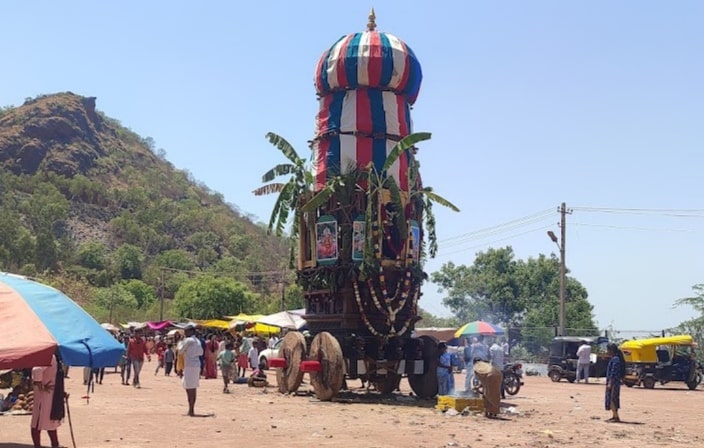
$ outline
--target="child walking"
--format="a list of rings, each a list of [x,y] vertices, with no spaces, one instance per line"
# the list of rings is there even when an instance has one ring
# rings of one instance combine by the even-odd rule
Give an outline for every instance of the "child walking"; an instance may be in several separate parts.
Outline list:
[[[223,382],[224,384],[223,393],[229,393],[229,383],[235,361],[235,357],[233,351],[235,345],[231,342],[227,342],[224,350],[219,353],[217,357],[217,362],[222,374]]]
[[[175,357],[175,353],[173,349],[173,344],[169,343],[164,353],[164,360],[165,376],[170,376],[170,374],[174,365]]]
[[[155,371],[155,377],[160,369],[165,367],[164,360],[164,355],[166,348],[162,345],[157,345],[156,348],[158,361],[157,364]]]

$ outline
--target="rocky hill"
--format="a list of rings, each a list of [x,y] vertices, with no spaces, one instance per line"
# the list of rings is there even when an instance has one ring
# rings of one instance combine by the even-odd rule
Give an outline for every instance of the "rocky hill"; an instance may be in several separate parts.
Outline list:
[[[264,227],[243,216],[234,205],[227,204],[221,195],[194,181],[187,172],[176,168],[161,154],[155,153],[151,139],[141,137],[96,109],[96,98],[79,96],[69,92],[29,99],[22,106],[0,108],[0,266],[2,270],[86,282],[95,287],[104,287],[126,278],[138,278],[156,289],[167,288],[166,295],[173,295],[178,285],[170,285],[163,278],[163,272],[185,271],[223,273],[248,284],[254,289],[268,287],[266,279],[255,273],[284,270],[288,257],[288,242],[267,235]],[[125,265],[125,252],[134,254],[139,263],[139,273],[129,272]]]

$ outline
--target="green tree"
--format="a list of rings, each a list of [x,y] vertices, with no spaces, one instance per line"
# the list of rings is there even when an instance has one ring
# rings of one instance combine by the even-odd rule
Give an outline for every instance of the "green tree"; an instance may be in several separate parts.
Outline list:
[[[457,327],[467,322],[461,322],[458,318],[453,316],[449,317],[439,317],[434,315],[428,311],[422,308],[419,308],[418,314],[423,319],[416,324],[416,328],[421,327],[435,327],[440,328]]]
[[[154,258],[154,264],[160,267],[181,270],[192,270],[195,268],[195,264],[191,255],[187,251],[179,249],[173,249],[162,252]]]
[[[456,266],[452,263],[444,264],[439,272],[432,273],[432,281],[440,285],[442,291],[448,290],[448,296],[442,300],[462,321],[483,320],[505,325],[510,324],[515,325],[525,307],[517,279],[517,262],[513,259],[514,255],[511,247],[499,249],[490,249],[486,252],[478,253],[472,266]]]
[[[100,270],[105,270],[108,266],[106,253],[108,252],[102,243],[95,241],[90,241],[81,245],[79,248],[77,256],[78,260],[77,260],[80,265],[89,269]]]
[[[156,302],[157,299],[154,288],[141,280],[133,279],[127,280],[120,283],[120,286],[134,296],[136,300],[136,307],[142,310],[146,309]]]
[[[35,253],[34,262],[38,269],[42,271],[47,270],[51,270],[56,269],[59,257],[56,241],[50,230],[46,229],[43,229],[38,232],[36,239]]]
[[[257,300],[257,295],[253,293],[243,284],[230,279],[218,278],[210,276],[201,276],[183,284],[176,294],[173,303],[174,310],[180,318],[209,319],[221,318],[226,315],[231,315],[251,309]]]
[[[692,288],[694,292],[693,296],[676,300],[674,304],[675,307],[684,306],[691,306],[699,316],[692,319],[687,320],[681,323],[673,330],[677,333],[691,335],[700,347],[704,346],[704,284],[695,284]],[[704,354],[701,350],[697,350],[697,356],[700,360],[704,360]]]
[[[114,322],[126,320],[137,307],[137,300],[134,295],[121,285],[114,285],[108,288],[97,288],[94,293],[93,304],[107,311],[108,313],[108,322]]]
[[[115,262],[117,271],[122,279],[141,279],[142,275],[142,265],[144,258],[142,252],[139,247],[129,244],[124,244],[115,251]]]
[[[457,266],[450,262],[442,266],[441,270],[432,274],[432,280],[440,286],[440,290],[448,295],[442,300],[462,322],[480,319],[491,321],[512,328],[521,327],[525,336],[535,343],[534,349],[544,346],[555,333],[551,329],[555,327],[558,319],[559,283],[559,262],[554,255],[548,258],[544,255],[526,260],[515,260],[512,248],[507,247],[478,253],[472,266]],[[566,308],[568,332],[581,335],[594,335],[598,331],[593,321],[593,307],[588,301],[587,290],[575,279],[568,276],[566,287]]]
[[[39,231],[40,229],[51,230],[58,221],[63,220],[68,216],[69,204],[65,197],[56,187],[49,183],[43,182],[38,184],[34,191],[22,208],[31,226],[35,231]],[[38,182],[37,178],[32,180]]]

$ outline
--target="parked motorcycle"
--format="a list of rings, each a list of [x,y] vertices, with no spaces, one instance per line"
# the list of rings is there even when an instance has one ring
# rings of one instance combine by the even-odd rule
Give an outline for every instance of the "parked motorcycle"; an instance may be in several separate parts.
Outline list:
[[[523,377],[522,364],[520,363],[505,363],[503,371],[504,392],[510,395],[516,395],[519,391],[522,385],[524,385]],[[477,393],[483,393],[483,388],[479,379],[475,376],[473,376],[471,381],[472,387]]]

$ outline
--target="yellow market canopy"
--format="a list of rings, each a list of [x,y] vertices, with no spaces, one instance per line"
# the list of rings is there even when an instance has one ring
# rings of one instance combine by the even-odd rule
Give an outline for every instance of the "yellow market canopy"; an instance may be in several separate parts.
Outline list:
[[[219,329],[226,330],[230,328],[230,321],[218,319],[202,320],[197,320],[193,319],[192,322],[206,328]]]
[[[282,330],[278,327],[263,324],[256,322],[265,316],[264,315],[258,314],[249,315],[247,314],[241,313],[234,316],[224,316],[231,320],[228,325],[230,329],[234,329],[240,325],[245,325],[250,322],[253,326],[245,329],[248,331],[260,335],[278,334]]]

